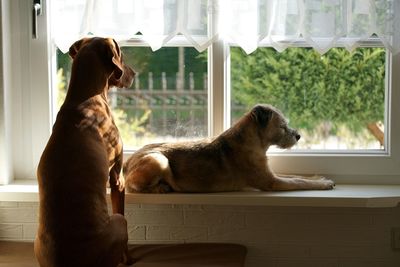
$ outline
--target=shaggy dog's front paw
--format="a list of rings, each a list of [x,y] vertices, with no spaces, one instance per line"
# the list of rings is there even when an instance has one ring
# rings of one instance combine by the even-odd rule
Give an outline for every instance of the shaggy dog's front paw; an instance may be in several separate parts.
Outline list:
[[[322,189],[326,189],[328,190],[333,189],[335,186],[335,182],[327,178],[323,177],[319,180],[323,183],[323,187],[325,187]]]

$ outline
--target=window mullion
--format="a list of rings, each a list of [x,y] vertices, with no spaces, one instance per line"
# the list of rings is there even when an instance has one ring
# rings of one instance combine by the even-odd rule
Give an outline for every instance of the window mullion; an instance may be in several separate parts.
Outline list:
[[[400,130],[400,125],[399,120],[397,117],[400,112],[400,106],[397,102],[400,98],[400,79],[399,75],[395,75],[400,72],[400,53],[394,55],[390,52],[387,58],[388,62],[386,68],[387,74],[386,87],[388,87],[385,100],[388,103],[385,103],[387,111],[386,112],[386,117],[385,126],[388,125],[388,129],[385,132],[385,146],[389,149],[387,153],[397,160],[397,166],[400,159],[400,143],[395,140],[399,136]]]
[[[209,123],[209,136],[215,136],[221,133],[224,129],[226,123],[225,115],[226,105],[224,105],[226,97],[226,75],[225,52],[224,54],[225,47],[223,41],[219,40],[211,45],[208,52],[208,70],[209,76],[208,85],[209,91],[208,95],[209,115],[208,119]]]

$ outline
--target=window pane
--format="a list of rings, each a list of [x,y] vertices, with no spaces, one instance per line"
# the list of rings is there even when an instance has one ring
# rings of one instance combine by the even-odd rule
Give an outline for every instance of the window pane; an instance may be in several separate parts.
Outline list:
[[[331,149],[335,150],[372,149],[383,149],[383,145],[385,108],[384,104],[385,94],[385,50],[381,48],[358,48],[351,53],[343,48],[335,48],[323,55],[318,54],[313,48],[290,48],[280,53],[271,48],[259,48],[254,53],[247,55],[239,48],[231,47],[231,76],[232,104],[231,117],[233,123],[256,103],[268,103],[280,109],[289,120],[289,124],[300,131],[302,137],[294,149]]]
[[[194,139],[207,136],[208,131],[207,78],[207,52],[198,53],[196,49],[185,47],[170,47],[160,49],[154,52],[148,47],[122,47],[125,62],[135,70],[137,75],[130,89],[111,89],[109,93],[109,103],[113,110],[113,114],[123,140],[125,149],[134,149],[152,142],[179,141]],[[62,103],[70,76],[70,61],[67,55],[58,53],[58,109]]]

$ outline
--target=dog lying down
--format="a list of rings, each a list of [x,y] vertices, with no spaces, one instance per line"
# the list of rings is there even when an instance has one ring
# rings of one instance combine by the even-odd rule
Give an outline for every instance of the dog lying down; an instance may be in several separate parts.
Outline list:
[[[266,152],[272,144],[284,149],[289,148],[296,144],[300,137],[297,131],[288,127],[287,121],[279,110],[269,105],[256,105],[251,111],[246,114],[233,126],[214,139],[192,142],[151,144],[145,146],[133,154],[124,165],[123,170],[126,181],[126,187],[129,192],[163,193],[172,192],[212,192],[239,191],[249,187],[264,191],[283,190],[322,190],[333,189],[334,182],[323,177],[280,176],[275,174],[269,167]]]

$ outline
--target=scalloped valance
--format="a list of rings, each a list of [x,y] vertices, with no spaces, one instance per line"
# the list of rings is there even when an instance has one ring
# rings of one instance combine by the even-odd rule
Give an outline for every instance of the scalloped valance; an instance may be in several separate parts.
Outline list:
[[[400,0],[394,0],[112,0],[51,0],[51,19],[52,37],[57,46],[63,51],[67,51],[69,47],[74,41],[90,34],[101,36],[110,36],[118,40],[128,40],[139,33],[154,51],[161,48],[177,35],[182,35],[199,51],[206,49],[217,37],[239,46],[247,53],[251,53],[261,45],[271,46],[280,52],[301,39],[322,54],[339,44],[351,50],[372,36],[377,36],[388,50],[394,53],[400,52]]]

